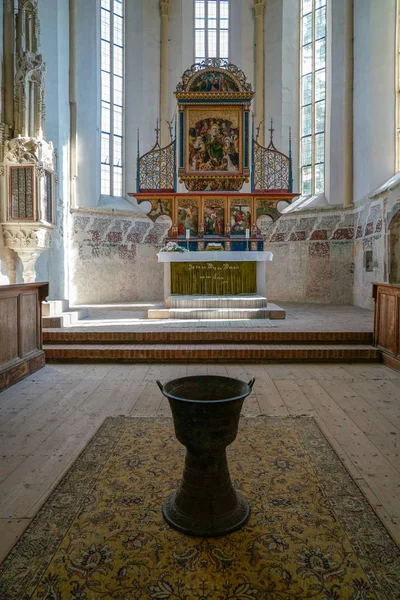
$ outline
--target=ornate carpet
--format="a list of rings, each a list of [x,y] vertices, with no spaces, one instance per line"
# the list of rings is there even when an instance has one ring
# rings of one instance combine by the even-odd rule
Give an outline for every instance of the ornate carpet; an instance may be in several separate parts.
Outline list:
[[[237,440],[228,450],[232,479],[249,501],[252,511],[248,524],[241,530],[221,538],[193,538],[172,530],[163,520],[160,507],[168,493],[177,486],[181,474],[185,450],[175,439],[171,419],[109,417],[50,497],[0,568],[0,599],[90,600],[260,600],[360,600],[400,598],[400,555],[399,550],[346,471],[313,419],[305,417],[284,419],[263,417],[241,420]]]

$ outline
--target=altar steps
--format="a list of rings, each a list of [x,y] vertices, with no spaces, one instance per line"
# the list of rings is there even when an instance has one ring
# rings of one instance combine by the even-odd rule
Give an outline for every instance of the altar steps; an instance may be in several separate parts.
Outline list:
[[[196,362],[209,363],[224,362],[344,362],[376,362],[380,360],[380,351],[371,345],[337,344],[265,344],[261,343],[251,344],[243,342],[239,344],[198,343],[188,345],[167,343],[161,344],[66,344],[43,345],[47,361],[73,362],[92,361],[117,362],[121,361],[132,362],[163,362],[185,363]]]
[[[219,321],[246,319],[284,319],[286,315],[285,311],[278,306],[268,304],[268,307],[262,308],[214,308],[210,307],[200,308],[172,308],[148,309],[148,319],[168,319],[191,320],[208,320]]]
[[[191,296],[177,295],[168,297],[165,302],[165,308],[149,309],[147,315],[149,319],[210,320],[264,319],[285,319],[286,315],[286,311],[275,304],[268,302],[266,297],[256,294],[242,294],[244,295],[226,296],[207,295]]]
[[[380,360],[380,353],[372,344],[372,332],[336,332],[274,331],[273,326],[269,329],[223,328],[219,329],[215,328],[209,329],[198,328],[149,331],[73,331],[66,329],[44,331],[44,350],[48,361],[71,362],[99,361],[110,362],[205,362],[209,363],[222,362],[341,362],[352,361],[375,362]]]

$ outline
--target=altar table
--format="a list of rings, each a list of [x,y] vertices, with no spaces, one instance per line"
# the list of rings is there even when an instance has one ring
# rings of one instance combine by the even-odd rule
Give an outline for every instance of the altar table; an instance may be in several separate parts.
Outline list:
[[[244,251],[189,251],[184,253],[172,252],[158,252],[158,262],[164,263],[164,301],[171,295],[222,295],[255,294],[266,296],[266,263],[272,261],[274,255],[270,252]]]

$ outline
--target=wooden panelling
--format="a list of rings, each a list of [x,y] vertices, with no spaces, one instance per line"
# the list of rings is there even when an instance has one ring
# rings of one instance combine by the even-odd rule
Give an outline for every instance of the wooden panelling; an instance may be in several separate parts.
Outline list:
[[[0,286],[0,391],[16,382],[44,365],[44,354],[42,348],[41,310],[41,304],[48,294],[48,283],[35,283],[18,285]]]
[[[373,283],[373,295],[375,302],[374,333],[374,344],[381,349],[383,354],[383,360],[392,367],[400,370],[400,285],[390,284],[381,284]]]
[[[15,325],[17,321],[18,311],[18,298],[14,296],[9,297],[5,296],[1,301],[0,320],[0,363],[0,367],[13,362],[18,358],[18,330]]]
[[[21,334],[21,353],[23,357],[29,354],[35,350],[41,348],[41,340],[37,333],[39,325],[40,315],[38,315],[37,310],[38,299],[37,290],[32,293],[23,293],[20,297],[20,312]]]

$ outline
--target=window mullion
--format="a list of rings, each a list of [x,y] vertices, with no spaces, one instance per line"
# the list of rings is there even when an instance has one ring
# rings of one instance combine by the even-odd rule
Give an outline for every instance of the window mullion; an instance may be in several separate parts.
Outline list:
[[[110,195],[114,196],[114,0],[110,0],[110,5],[110,137],[109,141],[110,163]]]
[[[207,60],[208,56],[208,0],[204,0],[204,32],[205,52],[205,57]]]
[[[219,59],[220,56],[220,0],[217,0],[216,9],[216,54]]]
[[[315,68],[316,40],[316,31],[315,26],[316,22],[315,13],[315,0],[312,0],[312,70],[312,94],[311,103],[312,103],[311,116],[311,185],[312,196],[315,194],[315,145],[316,125],[316,121],[315,86],[316,81]]]

